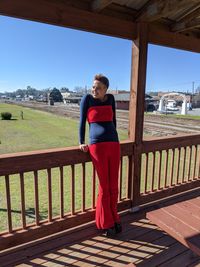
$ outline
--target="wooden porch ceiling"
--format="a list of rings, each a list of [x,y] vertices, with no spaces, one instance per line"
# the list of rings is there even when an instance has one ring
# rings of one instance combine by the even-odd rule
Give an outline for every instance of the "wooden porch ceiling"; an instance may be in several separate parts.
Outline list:
[[[137,38],[137,27],[138,23],[148,23],[148,42],[155,44],[163,45],[196,52],[200,52],[200,0],[112,0],[36,0],[32,1],[22,0],[0,0],[0,14],[3,15],[26,19],[41,22],[77,29],[103,34],[133,40]]]

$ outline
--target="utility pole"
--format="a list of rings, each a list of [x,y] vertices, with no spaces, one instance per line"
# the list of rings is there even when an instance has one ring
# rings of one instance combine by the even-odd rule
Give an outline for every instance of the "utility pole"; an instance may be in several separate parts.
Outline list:
[[[194,86],[195,82],[193,80],[192,85],[192,95],[194,95]]]

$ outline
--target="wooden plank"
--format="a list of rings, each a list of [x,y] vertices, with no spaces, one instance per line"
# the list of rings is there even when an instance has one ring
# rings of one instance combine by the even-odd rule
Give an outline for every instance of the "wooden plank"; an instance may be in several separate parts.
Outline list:
[[[119,176],[119,182],[118,187],[119,189],[118,200],[119,202],[122,198],[122,184],[123,170],[123,157],[121,157],[120,160]]]
[[[6,197],[7,211],[8,228],[9,233],[13,232],[12,231],[12,221],[11,206],[10,190],[10,180],[8,175],[5,176],[6,193]]]
[[[196,19],[194,19],[188,22],[183,22],[177,23],[177,24],[173,26],[172,31],[175,32],[180,32],[178,33],[182,32],[194,29],[194,28],[198,28],[200,25],[200,19],[198,18]]]
[[[180,161],[180,148],[178,148],[178,153],[176,165],[177,166],[176,179],[176,184],[179,184],[179,175]]]
[[[187,150],[185,146],[184,148],[182,148],[184,152],[183,164],[182,179],[182,183],[186,182],[185,181],[186,166],[186,158]]]
[[[152,138],[152,137],[143,141],[141,145],[141,149],[142,153],[151,152],[162,150],[177,148],[181,148],[182,147],[196,145],[200,144],[200,135],[194,134],[189,135],[187,134],[181,134],[181,136],[171,137],[166,137]]]
[[[156,156],[155,158],[155,152],[153,152],[152,155],[153,155],[152,158],[152,176],[151,187],[151,191],[152,191],[156,190],[154,188],[155,180],[155,176],[156,164],[155,160]]]
[[[147,218],[164,230],[169,234],[180,242],[187,247],[191,249],[200,256],[200,235],[199,231],[194,229],[187,225],[183,222],[179,220],[175,217],[170,214],[172,213],[167,212],[165,208],[160,208],[162,209],[155,210],[147,213]]]
[[[139,13],[136,20],[138,22],[151,22],[157,20],[158,20],[163,17],[168,17],[175,9],[178,10],[184,7],[188,4],[188,0],[164,0],[166,1],[160,0],[150,0],[152,1],[148,1],[139,12]]]
[[[82,163],[82,212],[85,212],[85,190],[86,192],[85,184],[86,172],[86,168],[85,163]]]
[[[20,183],[21,199],[21,214],[22,224],[22,228],[25,229],[26,227],[26,223],[25,208],[25,199],[24,184],[24,173],[20,173]]]
[[[148,28],[146,24],[139,24],[138,29],[138,38],[133,42],[132,51],[131,79],[130,97],[129,112],[129,138],[138,145],[142,143],[143,137],[143,132],[144,110],[144,105],[146,78],[147,58],[148,42],[147,40]]]
[[[35,222],[38,227],[40,219],[39,214],[39,199],[38,184],[38,172],[36,171],[34,171],[34,192],[35,208]]]
[[[64,219],[56,219],[58,220],[53,219],[52,222],[47,222],[40,225],[40,227],[36,226],[28,227],[24,230],[15,231],[11,234],[5,234],[0,236],[0,250],[9,249],[7,248],[12,247],[35,240],[42,237],[48,236],[55,233],[74,227],[79,226],[79,225],[93,221],[95,218],[95,211],[93,210],[87,210],[87,212],[81,213],[76,213],[76,215],[70,216],[65,216]],[[119,203],[118,204],[118,210],[121,211],[125,210],[131,207],[131,200],[125,200]],[[65,245],[67,242],[66,237],[65,240]]]
[[[72,4],[67,4],[62,1],[53,1],[37,0],[33,1],[19,0],[18,1],[12,0],[0,0],[0,14],[3,15],[26,19],[46,23],[82,30],[87,31],[129,39],[131,40],[135,38],[136,34],[136,26],[133,22],[120,19],[96,13],[78,8],[73,7]]]
[[[200,220],[200,207],[199,207],[195,205],[194,205],[192,201],[183,201],[185,202],[181,202],[177,205],[179,205],[179,208],[181,208],[189,213],[189,217],[190,216],[194,217]]]
[[[165,164],[164,169],[164,175],[165,173],[164,178],[165,176],[164,181],[164,186],[166,189],[168,185],[167,180],[168,168],[168,164],[169,150],[166,150]]]
[[[189,267],[189,264],[193,261],[197,260],[200,258],[196,255],[194,255],[194,253],[190,250],[186,250],[188,251],[182,251],[184,252],[180,254],[180,253],[174,257],[173,257],[160,265],[160,267],[169,267],[185,266]],[[197,267],[197,265],[193,265],[193,267],[195,266]]]
[[[200,5],[196,5],[192,8],[180,18],[177,20],[179,21],[174,23],[170,26],[171,30],[171,31],[176,32],[180,32],[186,30],[187,26],[188,28],[188,23],[192,22],[190,21],[195,21],[198,16],[199,18],[200,14]]]
[[[47,184],[48,200],[48,221],[51,222],[52,220],[52,180],[51,173],[51,169],[47,169]]]
[[[60,218],[63,218],[64,216],[64,187],[63,178],[64,180],[63,171],[63,167],[58,168],[60,169]]]
[[[180,22],[186,22],[192,20],[192,19],[197,17],[200,16],[200,4],[196,3],[196,4],[191,7],[191,8],[186,10],[182,15],[181,13],[181,17],[180,15],[177,20],[176,20],[178,24]],[[174,23],[170,26],[173,27],[176,23]]]
[[[176,150],[172,149],[171,161],[170,176],[170,186],[174,185],[173,184],[174,170],[174,161],[175,151]]]
[[[75,164],[71,165],[71,215],[74,215],[75,213],[75,167],[74,165]]]
[[[194,162],[193,173],[192,178],[194,181],[195,177],[196,170],[197,160],[197,153],[198,149],[197,146],[194,146]]]
[[[138,38],[134,41],[132,49],[132,58],[131,81],[130,99],[129,114],[129,139],[135,142],[134,153],[134,173],[132,186],[133,200],[134,205],[137,205],[140,193],[140,188],[141,166],[141,154],[137,147],[142,143],[143,137],[143,131],[144,109],[144,103],[146,78],[147,56],[148,43],[147,40],[147,33],[148,29],[146,24],[138,24]]]
[[[68,147],[66,148],[61,148],[41,150],[28,152],[23,152],[7,154],[0,155],[0,176],[18,173],[22,172],[35,171],[51,168],[63,166],[67,166],[72,164],[76,164],[85,162],[89,162],[91,161],[89,153],[84,153],[80,151],[79,147]],[[121,156],[132,155],[133,151],[133,141],[123,141],[119,144],[121,144]],[[15,162],[15,164],[12,163]]]
[[[148,173],[149,159],[149,153],[144,154],[146,155],[146,159],[145,174],[144,186],[145,188],[145,193],[147,193],[148,178]]]
[[[157,187],[160,191],[161,187],[161,176],[162,162],[162,151],[159,151],[159,155],[158,170],[158,180]]]
[[[180,49],[188,51],[200,53],[200,45],[199,38],[184,35],[180,33],[178,33],[170,32],[169,30],[152,25],[149,25],[149,29],[148,40],[152,44],[165,46],[173,48]]]
[[[177,221],[179,221],[183,223],[187,226],[193,230],[197,231],[197,233],[200,233],[200,220],[193,216],[190,216],[190,213],[183,209],[179,207],[179,203],[177,204],[176,204],[164,207],[163,209],[169,214],[173,217],[177,219]],[[196,232],[195,233],[196,235]]]
[[[150,203],[151,201],[155,201],[167,197],[172,196],[176,194],[184,192],[192,189],[199,188],[200,186],[200,180],[197,180],[183,184],[177,185],[169,188],[165,188],[160,190],[155,191],[157,192],[146,193],[148,194],[143,194],[140,196],[139,203],[141,205],[146,203]]]
[[[132,182],[132,180],[134,168],[133,156],[128,156],[128,162],[127,173],[128,171],[127,175],[126,188],[126,193],[127,191],[126,195],[127,199],[131,199]]]
[[[97,12],[101,11],[102,10],[106,7],[110,5],[110,4],[115,1],[111,0],[93,0],[91,4],[92,10],[92,11]]]

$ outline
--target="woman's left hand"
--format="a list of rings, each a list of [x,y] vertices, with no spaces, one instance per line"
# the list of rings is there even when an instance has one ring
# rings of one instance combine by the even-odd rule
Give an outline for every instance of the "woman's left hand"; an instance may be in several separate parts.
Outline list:
[[[86,151],[87,153],[89,149],[87,144],[80,144],[79,146],[80,150],[86,153]]]

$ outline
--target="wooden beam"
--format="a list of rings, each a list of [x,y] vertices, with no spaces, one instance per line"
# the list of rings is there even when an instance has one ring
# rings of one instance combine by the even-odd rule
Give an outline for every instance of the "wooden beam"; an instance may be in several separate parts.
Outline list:
[[[119,37],[132,40],[136,37],[136,27],[135,23],[104,15],[76,8],[58,1],[57,2],[53,2],[42,0],[36,0],[32,1],[22,0],[14,1],[16,0],[0,0],[0,14],[3,15],[35,21],[42,22],[59,26],[69,27],[70,28],[88,31],[107,35],[112,36]]]
[[[133,42],[132,51],[132,56],[131,79],[130,99],[129,114],[129,138],[137,144],[141,144],[143,139],[143,127],[144,113],[145,97],[146,75],[147,56],[148,44],[148,34],[147,25],[142,23],[138,25],[138,38]]]
[[[200,5],[198,5],[194,10],[194,8],[187,12],[187,14],[179,20],[178,21],[178,22],[172,24],[170,28],[171,28],[171,31],[175,32],[179,32],[190,29],[190,28],[194,28],[199,26],[198,18],[200,15]]]
[[[166,17],[176,10],[180,9],[188,5],[188,0],[151,0],[147,2],[139,12],[137,17],[136,20],[138,22],[148,22],[157,20],[163,17]],[[195,0],[190,1],[196,3],[199,1]]]
[[[131,198],[133,206],[137,206],[139,199],[140,195],[141,169],[141,153],[140,149],[143,139],[144,110],[145,100],[146,71],[147,63],[147,59],[148,39],[147,41],[148,33],[148,28],[146,24],[138,24],[138,35],[137,39],[133,42],[132,53],[131,83],[130,96],[129,119],[129,138],[135,143],[133,149],[133,162],[132,162],[134,170],[132,176],[132,194]]]
[[[200,27],[200,18],[196,19],[195,19],[188,22],[183,22],[177,23],[174,25],[173,26],[171,29],[173,32],[177,32],[176,33],[185,31]]]
[[[200,39],[190,36],[186,36],[180,33],[169,32],[171,31],[164,29],[163,29],[153,25],[152,25],[150,26],[149,27],[148,38],[149,42],[156,45],[160,45],[178,49],[180,49],[188,51],[200,53]]]
[[[177,20],[177,22],[188,21],[189,21],[199,16],[200,14],[200,4],[196,4],[191,8],[189,9],[180,16],[179,17]]]
[[[93,0],[92,5],[91,3],[92,11],[97,12],[99,12],[109,5],[114,1],[111,0]]]

